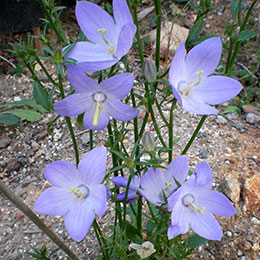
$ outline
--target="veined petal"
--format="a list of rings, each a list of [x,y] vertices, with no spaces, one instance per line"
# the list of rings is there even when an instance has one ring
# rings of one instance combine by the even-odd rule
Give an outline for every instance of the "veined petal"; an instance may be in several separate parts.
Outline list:
[[[119,36],[117,46],[117,53],[118,59],[119,59],[127,53],[131,47],[132,46],[133,38],[135,34],[136,30],[136,26],[132,23],[127,23],[129,24],[124,25],[121,30]]]
[[[222,231],[220,225],[212,214],[206,210],[205,209],[203,213],[195,213],[191,223],[190,224],[190,225],[194,232],[198,234],[200,236],[210,240],[221,240],[222,235]]]
[[[67,69],[67,76],[70,83],[73,88],[74,89],[79,93],[83,94],[84,93],[93,93],[99,86],[99,84],[94,80],[87,76],[86,74],[79,71],[77,66],[70,65]]]
[[[199,186],[203,186],[203,188],[208,189],[210,189],[212,185],[212,172],[210,167],[208,163],[204,161],[200,163],[195,167],[194,174],[193,176],[195,177],[194,181],[194,185]]]
[[[87,97],[86,95],[77,94],[73,94],[60,101],[56,102],[54,105],[54,109],[57,114],[70,117],[70,116],[74,116],[79,115],[86,111],[88,108],[89,107],[93,106],[94,103],[91,97]]]
[[[81,72],[94,72],[106,69],[110,67],[118,62],[118,60],[112,57],[111,56],[111,60],[102,61],[82,62],[77,63],[76,68]],[[70,64],[69,66],[71,66]]]
[[[65,225],[67,230],[69,234],[75,241],[80,242],[84,238],[93,222],[95,215],[94,209],[92,208],[88,208],[88,204],[80,201],[77,201],[77,202],[74,206],[68,213],[65,218]]]
[[[107,79],[103,80],[100,84],[100,86],[105,93],[112,96],[114,98],[119,99],[123,99],[128,95],[132,88],[133,87],[134,77],[133,73],[124,73],[122,74],[117,74],[117,75]]]
[[[107,30],[105,34],[106,39],[111,43],[116,44],[116,40],[117,38],[114,34],[116,31],[116,26],[112,17],[100,7],[90,2],[80,1],[82,2],[77,2],[76,9],[76,15],[78,23],[81,29],[85,35],[90,41],[98,43],[103,43],[102,34],[98,32],[98,29],[104,28]]]
[[[88,198],[91,203],[91,204],[95,210],[95,212],[98,216],[102,216],[105,212],[107,208],[107,193],[105,185],[101,184],[91,187],[91,193],[89,198]]]
[[[99,111],[97,123],[97,125],[93,125],[94,115],[95,113],[94,106],[87,111],[86,112],[84,116],[83,121],[84,126],[88,129],[95,130],[101,130],[105,128],[108,125],[109,121],[109,115],[107,109],[106,111],[103,103],[103,109]]]
[[[175,183],[174,179],[176,179],[181,185],[187,177],[188,175],[188,161],[186,156],[184,155],[180,155],[171,162],[167,167],[165,171],[165,180],[170,183]]]
[[[114,184],[120,187],[125,188],[127,187],[128,180],[129,179],[121,176],[117,176],[113,178],[112,177],[112,182],[113,180]]]
[[[131,120],[137,116],[139,112],[139,110],[137,110],[127,105],[116,99],[109,98],[111,99],[107,99],[107,101],[104,105],[106,112],[110,114],[114,119],[121,121],[127,121]]]
[[[222,216],[232,216],[237,213],[236,212],[236,211],[229,200],[222,194],[216,191],[213,190],[202,192],[197,192],[196,196],[196,200],[200,204],[197,206],[201,208],[204,207],[210,212],[217,215]]]
[[[76,167],[73,163],[65,161],[57,161],[55,162],[50,164],[46,166],[44,174],[45,174],[45,178],[53,185],[60,187],[68,188],[69,189],[73,186],[75,186],[79,184],[79,177],[78,172]]]
[[[116,24],[120,26],[121,27],[126,24],[129,23],[133,23],[131,15],[127,4],[125,0],[113,0],[113,12],[114,18],[116,22]]]
[[[171,239],[181,234],[185,234],[189,230],[189,226],[186,222],[186,224],[181,225],[183,226],[172,225],[169,227],[167,233],[168,239]]]
[[[105,173],[106,170],[107,154],[106,148],[102,147],[96,147],[85,155],[80,161],[78,168],[79,175],[83,182],[89,185],[95,185],[100,184],[103,180]]]
[[[220,37],[213,37],[202,42],[190,50],[186,56],[186,74],[187,76],[186,81],[188,82],[192,81],[194,82],[198,82],[198,75],[196,75],[196,72],[200,71],[204,71],[201,75],[202,79],[213,73],[217,67],[221,57],[222,47],[222,43]]]
[[[73,206],[74,200],[75,202],[74,195],[69,191],[71,190],[61,187],[50,187],[41,194],[36,201],[34,206],[34,210],[39,213],[48,215],[59,216],[65,215]]]
[[[164,203],[163,195],[163,191],[166,187],[164,178],[164,174],[161,169],[158,168],[154,170],[153,168],[149,168],[147,172],[143,175],[141,176],[140,180],[140,184],[141,188],[139,189],[139,193],[149,201],[154,204],[159,206],[163,203]]]
[[[194,96],[198,96],[206,103],[212,105],[216,105],[227,101],[235,97],[243,88],[239,81],[233,79],[228,77],[222,76],[210,76],[210,77],[203,79],[200,85],[192,89],[192,93]]]

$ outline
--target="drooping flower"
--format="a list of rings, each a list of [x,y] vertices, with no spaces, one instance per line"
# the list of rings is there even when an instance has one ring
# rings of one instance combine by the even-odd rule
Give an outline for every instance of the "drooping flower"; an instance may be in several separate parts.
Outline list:
[[[222,236],[222,231],[220,226],[213,214],[221,216],[233,216],[236,212],[229,200],[225,196],[218,192],[213,190],[210,190],[212,185],[212,175],[210,167],[206,162],[201,162],[196,167],[193,175],[174,193],[168,198],[168,210],[171,211],[171,225],[168,229],[168,238],[171,239],[188,231],[190,227],[195,232],[202,237],[212,240],[220,240]]]
[[[145,241],[142,245],[134,243],[131,243],[128,248],[129,250],[133,249],[137,251],[137,253],[140,257],[142,259],[148,258],[151,255],[156,252],[156,251],[153,244],[149,241]]]
[[[136,175],[135,175],[133,179],[130,182],[126,203],[131,203],[135,201],[139,198],[139,195],[137,194],[138,188],[139,190],[140,177]],[[112,179],[113,182],[118,186],[125,189],[127,188],[128,178],[123,177],[121,176],[117,176]],[[124,201],[126,193],[127,192],[123,192],[117,195],[117,200],[120,201]]]
[[[125,98],[130,91],[133,85],[133,74],[129,73],[118,74],[99,83],[85,75],[84,73],[78,71],[76,67],[69,67],[67,73],[68,78],[73,88],[79,93],[71,95],[60,101],[54,104],[54,108],[57,113],[64,116],[74,116],[79,115],[85,112],[83,123],[86,128],[93,130],[100,130],[105,128],[108,124],[110,116],[119,121],[128,121],[136,117],[139,111],[121,102],[120,99]]]
[[[188,174],[188,161],[186,155],[181,155],[174,159],[168,166],[165,170],[165,174],[160,168],[152,169],[154,168],[149,168],[145,174],[141,176],[140,181],[140,186],[139,193],[149,201],[155,205],[159,206],[165,203],[165,199],[175,192],[178,188],[176,181],[180,184],[182,184],[186,178]]]
[[[169,76],[169,80],[174,94],[184,110],[197,114],[206,115],[217,114],[218,110],[209,105],[216,105],[234,98],[242,89],[242,85],[237,80],[224,76],[210,76],[216,69],[221,57],[222,45],[220,37],[214,37],[200,43],[189,51],[187,55],[185,53],[185,47],[184,42],[179,46],[173,59],[170,67]]]
[[[105,213],[107,206],[107,191],[105,185],[101,184],[105,174],[107,156],[106,149],[101,147],[97,147],[86,154],[81,160],[77,169],[74,164],[66,161],[58,161],[48,165],[45,170],[45,177],[53,186],[44,191],[40,196],[35,203],[34,210],[42,214],[57,216],[65,215],[65,226],[70,236],[75,240],[79,242],[84,238],[90,227],[96,215],[101,216]]]
[[[114,19],[100,7],[90,2],[80,1],[82,2],[77,2],[76,9],[76,15],[79,26],[89,41],[90,42],[78,42],[73,48],[64,58],[72,58],[77,60],[77,68],[84,72],[90,72],[102,70],[110,67],[121,59],[122,56],[126,55],[131,47],[136,30],[136,27],[133,23],[132,18],[125,0],[113,0],[113,13]]]

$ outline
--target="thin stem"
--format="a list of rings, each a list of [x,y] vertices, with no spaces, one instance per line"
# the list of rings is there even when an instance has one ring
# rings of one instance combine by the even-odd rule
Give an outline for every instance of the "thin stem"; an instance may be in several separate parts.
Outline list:
[[[25,205],[19,197],[14,194],[16,193],[9,188],[0,180],[0,191],[18,208],[32,221],[60,248],[70,257],[74,260],[79,260],[79,259],[62,241],[44,224],[32,211],[27,205]]]
[[[154,223],[158,224],[158,222],[156,218],[150,203],[148,200],[147,203],[149,209],[152,216],[152,219],[156,222]]]
[[[157,99],[155,99],[155,104],[160,115],[166,126],[169,126],[169,124],[167,120],[163,114],[161,108],[161,106],[159,104]]]
[[[173,114],[173,110],[176,104],[177,100],[175,98],[174,101],[173,100],[172,105],[170,111],[170,119],[168,127],[169,137],[169,147],[168,158],[169,156],[168,160],[169,164],[172,160],[172,156],[173,142],[173,119],[174,115]]]
[[[155,61],[157,69],[157,71],[159,71],[160,63],[160,44],[161,26],[161,0],[154,0],[155,6],[155,10],[157,19],[156,32],[156,46]]]
[[[182,152],[181,154],[183,155],[187,153],[188,150],[192,144],[198,133],[201,128],[207,117],[207,115],[203,115],[198,125],[197,126],[197,127],[193,133],[193,134],[190,139],[186,146]]]
[[[90,150],[94,149],[93,148],[93,131],[91,130],[89,130],[89,134],[90,146]]]

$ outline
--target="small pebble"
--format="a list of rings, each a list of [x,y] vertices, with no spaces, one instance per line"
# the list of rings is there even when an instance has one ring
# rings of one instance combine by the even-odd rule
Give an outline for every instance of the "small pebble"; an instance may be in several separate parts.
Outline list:
[[[252,224],[256,225],[260,225],[260,220],[255,217],[252,217],[251,222]]]
[[[250,124],[255,124],[259,122],[260,120],[260,116],[256,115],[252,113],[248,113],[247,115],[246,113],[246,122]]]

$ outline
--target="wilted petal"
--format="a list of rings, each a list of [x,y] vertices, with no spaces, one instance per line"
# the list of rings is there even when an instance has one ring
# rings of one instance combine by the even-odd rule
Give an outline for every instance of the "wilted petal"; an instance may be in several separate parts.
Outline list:
[[[116,22],[116,24],[120,27],[128,23],[133,23],[131,15],[127,4],[125,0],[113,0],[113,12],[114,18]]]
[[[84,183],[91,185],[95,185],[100,184],[103,180],[105,174],[107,158],[107,153],[106,148],[102,147],[96,147],[96,148],[87,153],[81,160],[78,166],[78,170],[80,177]]]
[[[78,202],[75,204],[73,209],[69,211],[65,218],[65,225],[67,230],[69,234],[75,241],[80,242],[84,238],[90,227],[93,222],[95,215],[94,209],[88,207],[88,204],[80,201],[76,201]]]
[[[220,226],[216,219],[215,218],[211,213],[205,210],[203,213],[195,213],[191,223],[190,224],[190,225],[194,232],[198,234],[200,236],[210,240],[221,240],[222,235],[222,231]]]
[[[201,74],[202,79],[213,73],[217,67],[221,57],[222,46],[221,39],[218,37],[214,37],[204,41],[197,45],[189,51],[186,57],[186,77],[187,75],[186,81],[190,82],[191,81],[196,82],[198,81],[198,77],[196,74],[197,71],[203,71],[202,76]]]
[[[196,195],[196,202],[197,200],[200,206],[198,207],[204,207],[209,211],[214,214],[221,216],[232,216],[237,213],[236,212],[236,211],[229,200],[222,194],[216,191],[210,190],[211,191],[199,192]]]
[[[50,164],[46,166],[44,174],[45,174],[45,178],[53,185],[60,187],[66,187],[70,189],[72,186],[76,186],[79,182],[79,178],[76,166],[73,163],[65,161],[57,161],[55,162]]]
[[[92,105],[93,107],[94,102],[93,102],[91,97],[87,97],[86,95],[74,94],[73,94],[60,101],[56,102],[54,105],[54,109],[57,114],[69,117],[79,115],[86,111],[88,107]]]
[[[117,99],[122,99],[126,97],[132,89],[134,80],[134,75],[131,73],[122,73],[124,74],[119,74],[110,78],[103,80],[100,84],[101,89],[107,94]]]
[[[105,213],[107,206],[107,191],[105,185],[101,184],[100,185],[96,185],[95,187],[91,189],[91,193],[89,198],[87,199],[92,202],[91,203],[92,207],[95,209],[95,213],[99,216],[101,216]]]
[[[127,105],[116,99],[115,99],[109,98],[111,99],[107,99],[107,101],[105,105],[106,107],[104,108],[114,119],[122,121],[127,121],[131,120],[137,116],[139,112],[139,111]]]
[[[125,25],[124,25],[120,32],[118,40],[117,48],[117,52],[118,58],[124,56],[128,52],[132,45],[133,39],[134,36],[136,31],[136,27],[134,24],[130,23]]]
[[[42,193],[36,201],[34,206],[34,210],[39,213],[49,215],[57,216],[61,216],[67,213],[73,206],[74,200],[75,202],[74,195],[69,191],[71,190],[59,187],[50,187]]]
[[[227,101],[234,98],[242,89],[243,87],[238,81],[228,77],[222,76],[210,76],[202,81],[200,85],[198,87],[194,87],[192,91],[192,95],[200,97],[205,103],[212,105],[216,105]]]

